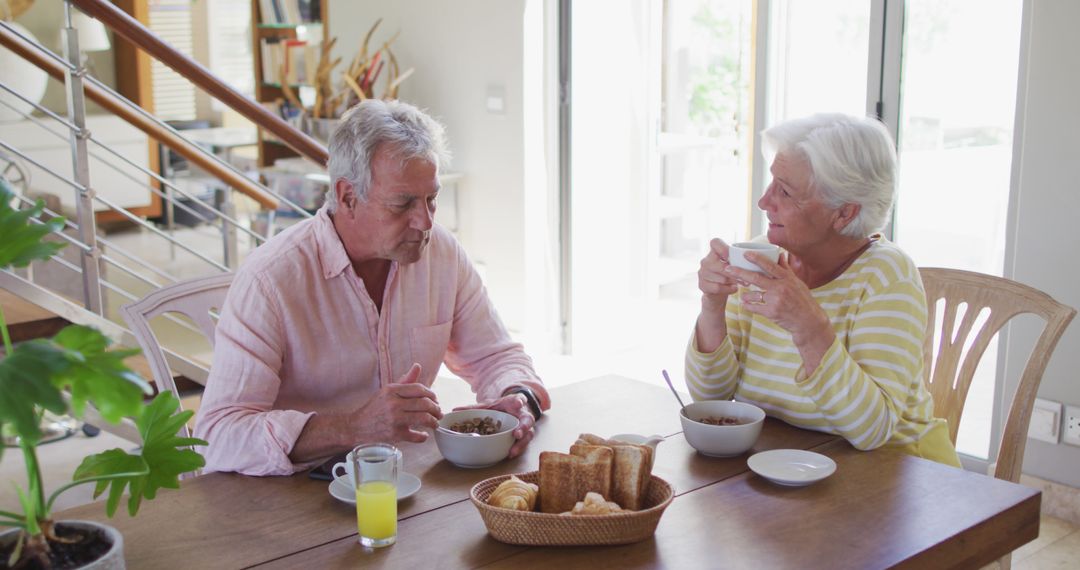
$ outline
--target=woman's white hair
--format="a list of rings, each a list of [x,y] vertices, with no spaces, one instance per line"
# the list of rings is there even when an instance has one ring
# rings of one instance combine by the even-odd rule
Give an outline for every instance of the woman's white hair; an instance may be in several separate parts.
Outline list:
[[[857,238],[868,237],[886,226],[895,199],[897,162],[896,151],[886,127],[876,119],[838,114],[816,114],[811,116],[787,121],[763,131],[763,148],[769,163],[778,153],[807,159],[811,172],[810,185],[817,190],[827,207],[834,209],[851,202],[860,206],[859,214],[840,232],[844,235]]]
[[[329,211],[333,213],[337,207],[336,181],[343,178],[353,185],[357,199],[366,201],[372,179],[371,164],[377,149],[383,145],[388,145],[402,166],[410,160],[420,158],[431,162],[441,169],[449,160],[444,128],[441,124],[413,105],[395,100],[388,101],[370,99],[361,102],[350,109],[343,115],[329,142],[328,172],[331,183],[325,199]]]

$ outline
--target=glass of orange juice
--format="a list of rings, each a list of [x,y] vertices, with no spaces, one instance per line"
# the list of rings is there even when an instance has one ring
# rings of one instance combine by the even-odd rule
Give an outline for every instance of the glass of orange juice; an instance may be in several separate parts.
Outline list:
[[[395,544],[397,532],[397,477],[402,453],[393,445],[382,443],[359,445],[349,455],[351,462],[356,494],[357,519],[360,543],[366,547],[377,548]]]

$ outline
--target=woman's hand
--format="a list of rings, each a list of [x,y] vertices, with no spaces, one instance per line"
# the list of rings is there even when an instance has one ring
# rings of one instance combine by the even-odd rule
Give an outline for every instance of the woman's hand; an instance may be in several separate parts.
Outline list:
[[[722,239],[715,238],[710,241],[710,252],[701,260],[698,275],[698,285],[703,294],[702,299],[702,312],[718,313],[722,318],[726,307],[727,298],[738,290],[738,284],[735,278],[724,270],[729,267],[728,258],[728,246]]]
[[[807,285],[791,270],[787,254],[782,254],[777,264],[762,255],[748,251],[746,257],[761,268],[764,274],[729,266],[725,269],[726,273],[736,280],[754,287],[743,290],[740,298],[746,310],[752,313],[764,316],[791,333],[793,342],[799,350],[803,359],[805,372],[810,375],[815,369],[835,338],[829,317],[816,301]]]
[[[698,351],[709,353],[716,350],[727,334],[725,312],[728,297],[737,292],[739,284],[733,276],[725,271],[728,267],[728,245],[720,239],[715,238],[710,241],[710,252],[701,260],[698,275],[698,285],[702,293],[701,309],[695,329],[695,343]]]

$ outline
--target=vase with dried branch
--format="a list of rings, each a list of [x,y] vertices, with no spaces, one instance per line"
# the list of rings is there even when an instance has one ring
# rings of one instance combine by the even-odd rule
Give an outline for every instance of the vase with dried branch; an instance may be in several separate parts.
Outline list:
[[[402,71],[398,61],[391,48],[391,44],[396,40],[400,32],[395,34],[372,52],[370,48],[372,38],[382,21],[381,17],[372,26],[362,40],[358,52],[346,70],[335,76],[334,70],[342,61],[341,57],[333,58],[331,54],[337,38],[332,38],[322,46],[319,61],[314,74],[315,101],[310,107],[303,105],[297,95],[287,84],[283,84],[283,93],[291,104],[302,110],[308,132],[320,140],[327,141],[340,116],[349,108],[362,100],[374,98],[395,99],[401,84],[413,74],[414,67]],[[381,94],[376,94],[376,86],[380,76],[384,79]]]

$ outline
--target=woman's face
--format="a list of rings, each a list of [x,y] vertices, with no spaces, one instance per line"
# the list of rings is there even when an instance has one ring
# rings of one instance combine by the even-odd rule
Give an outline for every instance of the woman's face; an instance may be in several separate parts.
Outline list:
[[[770,242],[798,255],[839,235],[834,223],[839,216],[839,211],[828,208],[822,201],[817,190],[810,186],[811,170],[808,161],[800,156],[787,153],[778,153],[770,169],[773,179],[758,203],[759,208],[765,211],[769,221],[767,236]]]

